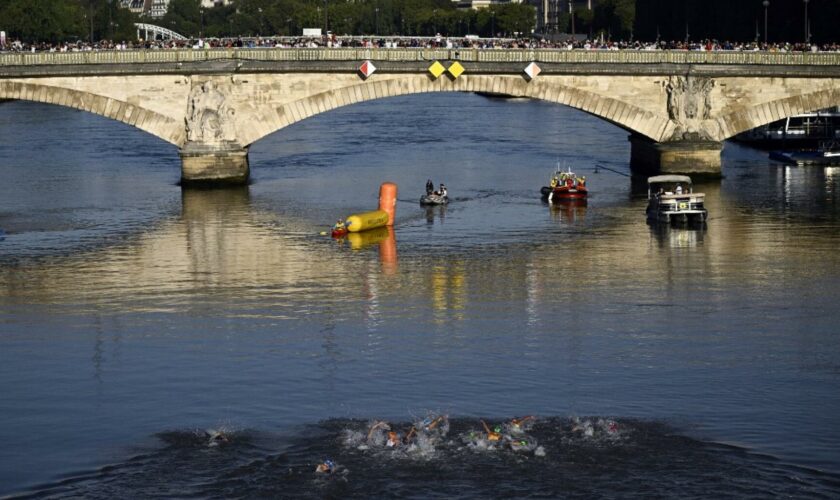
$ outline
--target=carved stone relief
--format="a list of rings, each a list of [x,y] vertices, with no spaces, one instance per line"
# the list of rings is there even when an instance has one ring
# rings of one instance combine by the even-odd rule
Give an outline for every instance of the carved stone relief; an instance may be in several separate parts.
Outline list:
[[[213,81],[208,81],[200,84],[194,84],[189,94],[186,121],[187,137],[188,141],[209,144],[219,144],[225,142],[237,142],[237,136],[234,121],[235,109],[226,103],[226,97]]]
[[[711,91],[715,84],[714,80],[706,77],[680,76],[670,76],[664,85],[667,93],[667,107],[669,118],[675,123],[675,130],[670,140],[711,140],[710,136],[702,127],[702,121],[710,119],[711,109]]]

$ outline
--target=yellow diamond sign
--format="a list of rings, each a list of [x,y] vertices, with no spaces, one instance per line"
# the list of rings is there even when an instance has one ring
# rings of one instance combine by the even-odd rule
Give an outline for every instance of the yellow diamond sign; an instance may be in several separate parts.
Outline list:
[[[464,73],[465,69],[457,60],[451,64],[447,70],[454,79],[457,79],[460,75]]]
[[[447,70],[440,62],[436,61],[427,69],[432,74],[435,79],[439,77]]]

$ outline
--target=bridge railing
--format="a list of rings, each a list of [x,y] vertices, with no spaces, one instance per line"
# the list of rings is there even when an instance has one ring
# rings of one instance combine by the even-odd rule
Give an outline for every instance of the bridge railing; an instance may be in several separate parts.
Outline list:
[[[701,51],[634,51],[531,49],[433,49],[421,48],[243,48],[239,49],[170,49],[127,51],[55,52],[0,53],[0,66],[81,65],[167,63],[182,63],[221,60],[262,61],[359,61],[363,60],[409,62],[440,60],[457,60],[469,62],[506,63],[523,63],[532,62],[575,64],[707,64],[730,65],[796,65],[821,66],[840,65],[840,53],[821,52],[815,53],[746,52],[726,51],[705,52]]]

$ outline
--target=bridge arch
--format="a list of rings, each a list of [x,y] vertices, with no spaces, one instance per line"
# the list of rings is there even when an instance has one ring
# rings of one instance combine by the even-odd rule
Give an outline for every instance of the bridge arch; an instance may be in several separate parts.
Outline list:
[[[746,131],[783,119],[800,114],[811,112],[832,107],[840,106],[840,88],[831,88],[803,94],[791,96],[760,104],[744,110],[740,109],[719,116],[717,120],[722,136],[719,140],[724,140]]]
[[[0,82],[0,99],[19,100],[47,103],[82,110],[128,124],[151,134],[177,146],[182,145],[185,139],[185,135],[183,123],[145,108],[127,102],[104,96],[93,94],[89,92],[26,82]]]
[[[137,30],[137,38],[140,39],[141,31],[145,35],[143,38],[148,40],[148,34],[151,32],[156,40],[159,35],[162,39],[179,40],[186,40],[188,38],[172,30],[159,26],[146,23],[134,23]]]
[[[502,76],[466,75],[452,82],[443,77],[433,81],[427,74],[392,77],[329,90],[269,109],[262,109],[257,112],[259,125],[239,132],[242,144],[247,146],[268,135],[311,116],[344,106],[376,99],[413,94],[437,92],[481,92],[506,94],[516,97],[526,97],[565,105],[588,113],[601,118],[629,131],[645,136],[655,141],[668,137],[674,126],[668,119],[636,106],[629,102],[608,97],[543,78],[538,81],[528,81],[520,76]]]

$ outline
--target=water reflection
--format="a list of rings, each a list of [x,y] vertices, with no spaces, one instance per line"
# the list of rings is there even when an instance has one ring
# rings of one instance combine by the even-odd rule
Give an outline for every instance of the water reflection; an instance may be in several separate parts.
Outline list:
[[[373,245],[378,244],[389,237],[393,237],[393,228],[384,227],[380,227],[365,231],[348,233],[345,237],[352,250],[361,250]]]
[[[398,269],[397,264],[397,251],[396,234],[393,226],[386,226],[365,231],[348,233],[342,238],[335,240],[340,244],[347,242],[352,250],[357,251],[363,250],[374,245],[378,245],[379,253],[379,259],[383,272],[390,275],[396,273]]]
[[[580,224],[584,222],[587,208],[587,200],[565,200],[549,204],[551,218],[555,221],[571,225]]]
[[[447,205],[429,205],[424,207],[425,213],[426,221],[428,225],[433,225],[436,219],[438,220],[439,224],[443,224],[445,219],[446,213]]]
[[[673,226],[669,224],[657,221],[649,221],[649,225],[651,236],[657,243],[660,247],[683,248],[695,247],[702,244],[706,229],[706,224],[699,225],[696,227],[687,227]]]
[[[432,308],[434,312],[434,322],[440,326],[452,321],[462,321],[464,317],[464,311],[467,301],[467,271],[464,260],[456,260],[451,262],[435,264],[432,268],[430,274],[430,290],[432,301]]]

